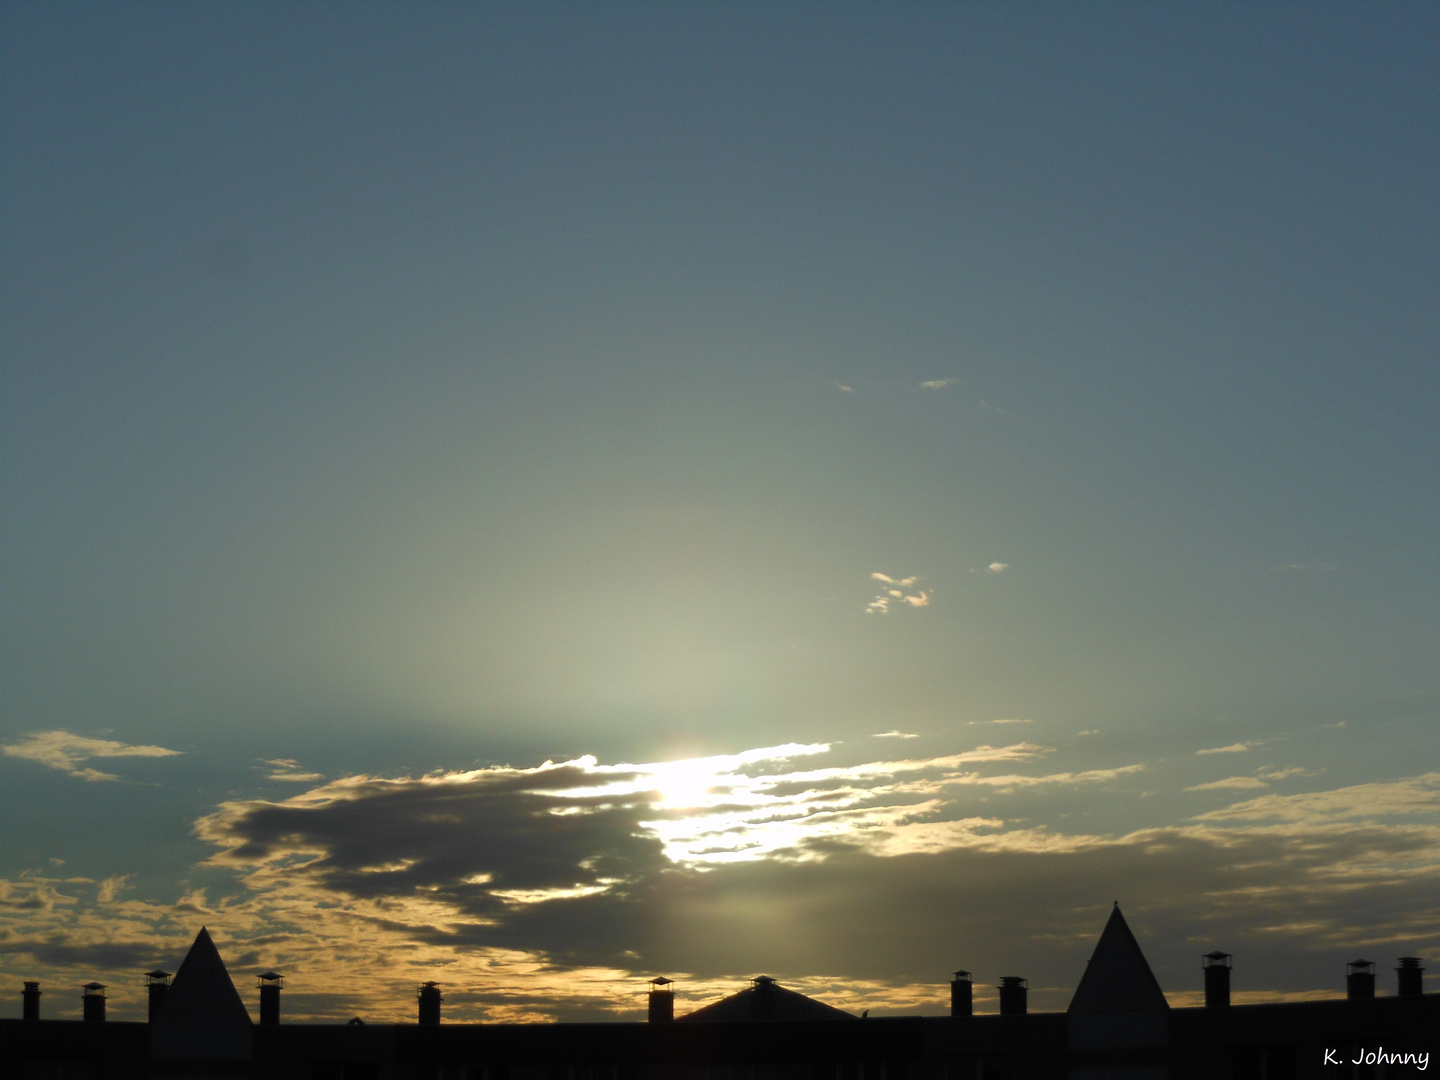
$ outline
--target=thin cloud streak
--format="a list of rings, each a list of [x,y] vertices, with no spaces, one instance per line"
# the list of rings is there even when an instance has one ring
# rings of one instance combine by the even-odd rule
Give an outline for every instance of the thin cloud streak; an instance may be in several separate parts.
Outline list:
[[[35,762],[91,782],[120,780],[118,775],[88,767],[83,764],[93,759],[177,757],[181,752],[155,745],[133,745],[117,741],[80,736],[64,730],[53,730],[29,734],[16,743],[0,746],[5,755]]]

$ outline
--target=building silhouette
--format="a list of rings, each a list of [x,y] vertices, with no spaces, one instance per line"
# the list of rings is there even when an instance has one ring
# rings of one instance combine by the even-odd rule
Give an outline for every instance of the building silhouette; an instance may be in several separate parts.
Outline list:
[[[1228,953],[1204,956],[1206,1005],[1171,1009],[1117,903],[1112,911],[1065,1013],[1029,1012],[1024,978],[1004,976],[999,1014],[973,1014],[971,972],[957,971],[951,985],[951,1016],[875,1019],[859,1017],[793,991],[766,975],[723,999],[676,1018],[670,979],[651,979],[647,1023],[443,1024],[441,985],[427,982],[417,990],[416,1024],[282,1024],[279,1017],[283,976],[271,970],[258,976],[260,1023],[254,1024],[207,930],[202,927],[177,974],[151,971],[149,1022],[105,1022],[103,984],[86,986],[84,1021],[41,1019],[39,984],[24,983],[22,1020],[0,1020],[0,1080],[641,1080],[1202,1080],[1305,1080],[1309,1078],[1391,1078],[1429,1076],[1431,1054],[1440,1048],[1440,995],[1423,993],[1420,959],[1399,958],[1396,995],[1376,997],[1372,960],[1348,964],[1345,998],[1251,1006],[1230,1004]]]

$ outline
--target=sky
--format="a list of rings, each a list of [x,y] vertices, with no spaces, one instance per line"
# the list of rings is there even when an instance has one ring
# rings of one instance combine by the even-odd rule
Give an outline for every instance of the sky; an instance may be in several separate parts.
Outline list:
[[[42,980],[45,1016],[79,1016],[81,983],[108,982],[112,1017],[142,1018],[146,969],[174,969],[204,924],[254,1010],[253,974],[286,973],[286,1017],[410,1019],[416,982],[438,980],[457,1020],[641,1019],[648,978],[673,977],[682,1014],[765,974],[858,1014],[943,1014],[952,970],[973,970],[979,1011],[994,1011],[1001,976],[1028,977],[1033,1009],[1063,1009],[1117,899],[1173,1005],[1202,1000],[1201,954],[1231,951],[1238,1002],[1339,995],[1345,963],[1411,956],[1440,965],[1440,68],[1440,9],[1432,4],[8,4],[0,8],[0,964],[0,1016],[19,1016],[21,979]]]

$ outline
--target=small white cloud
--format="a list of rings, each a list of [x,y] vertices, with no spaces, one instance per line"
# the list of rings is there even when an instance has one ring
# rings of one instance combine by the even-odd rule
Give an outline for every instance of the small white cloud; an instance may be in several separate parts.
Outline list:
[[[104,879],[100,884],[97,893],[98,902],[102,904],[110,904],[127,885],[129,875],[115,875]]]
[[[877,738],[887,738],[910,739],[920,737],[915,733],[908,733],[897,730],[893,730],[888,732],[874,734],[872,737]]]
[[[1186,787],[1185,791],[1198,791],[1228,789],[1262,789],[1268,786],[1264,780],[1255,777],[1237,776]]]
[[[999,574],[1006,571],[1009,567],[1009,563],[997,562],[992,562],[986,569],[991,573]]]
[[[930,606],[931,596],[927,591],[914,589],[920,578],[915,575],[902,578],[895,578],[882,572],[871,572],[870,578],[889,586],[874,597],[864,610],[869,614],[889,614],[893,610],[892,605],[900,604],[915,608]]]
[[[957,384],[959,380],[955,378],[940,379],[924,381],[919,384],[922,391],[941,391]]]
[[[1225,746],[1198,750],[1194,753],[1199,756],[1226,753],[1237,753],[1246,752],[1256,745],[1260,745],[1256,742],[1240,742]]]
[[[158,757],[176,756],[182,752],[153,745],[132,745],[112,740],[90,738],[61,730],[31,733],[15,744],[0,746],[5,755],[33,761],[88,781],[115,781],[119,776],[88,767],[82,764],[93,758]]]
[[[1084,730],[1077,733],[1078,736],[1086,736],[1099,734],[1099,729],[1090,729],[1088,730]]]
[[[840,383],[835,384],[837,390],[844,393],[855,393],[852,387],[848,385]]]
[[[264,764],[277,767],[267,775],[267,780],[282,782],[314,782],[325,778],[323,774],[303,769],[299,762],[293,759],[261,759]]]
[[[985,724],[1005,725],[1010,724],[1026,724],[1033,723],[1033,720],[1021,718],[1003,718],[985,721],[969,721],[970,726]]]
[[[1262,770],[1257,774],[1267,780],[1278,780],[1297,775],[1308,775],[1307,770],[1301,767],[1288,767],[1268,770]]]
[[[889,584],[899,586],[903,588],[907,588],[914,585],[920,578],[913,576],[901,579],[896,579],[880,572],[873,572],[870,578]]]

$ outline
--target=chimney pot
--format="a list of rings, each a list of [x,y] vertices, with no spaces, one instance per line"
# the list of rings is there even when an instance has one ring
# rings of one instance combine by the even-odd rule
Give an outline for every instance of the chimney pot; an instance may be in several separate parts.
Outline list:
[[[1374,966],[1372,962],[1364,959],[1358,959],[1347,964],[1346,987],[1348,1000],[1366,1000],[1373,999],[1375,995],[1375,981]]]
[[[26,1020],[40,1020],[40,998],[42,994],[39,981],[25,981],[23,985],[22,998],[23,1005],[22,1018]]]
[[[264,1025],[278,1025],[280,1021],[280,993],[283,988],[283,975],[272,970],[261,974],[257,978],[260,1001],[260,1023]]]
[[[1231,954],[1216,949],[1202,958],[1205,983],[1205,1004],[1207,1008],[1221,1008],[1230,1006]]]
[[[973,1014],[973,983],[970,972],[965,970],[956,970],[950,984],[951,994],[951,1016],[969,1016]]]
[[[1028,981],[1024,978],[1013,976],[1002,977],[999,992],[1001,1015],[1024,1015],[1027,1011]]]
[[[83,1021],[88,1022],[104,1022],[106,1018],[106,997],[105,993],[106,985],[98,982],[85,983],[82,994],[83,1014]]]
[[[431,981],[420,986],[417,993],[418,1003],[418,1022],[422,1025],[440,1025],[440,1018],[442,997],[438,983]]]
[[[146,980],[148,999],[147,1020],[151,1023],[155,1022],[165,1001],[169,990],[171,974],[160,969],[156,969],[146,973]]]
[[[666,1022],[674,1020],[674,993],[671,988],[673,980],[662,976],[650,980],[650,989],[648,995],[648,1022]]]
[[[1399,996],[1421,996],[1423,992],[1422,985],[1423,969],[1420,965],[1420,957],[1402,957],[1398,958],[1400,966],[1396,969],[1398,982],[1397,991]]]

